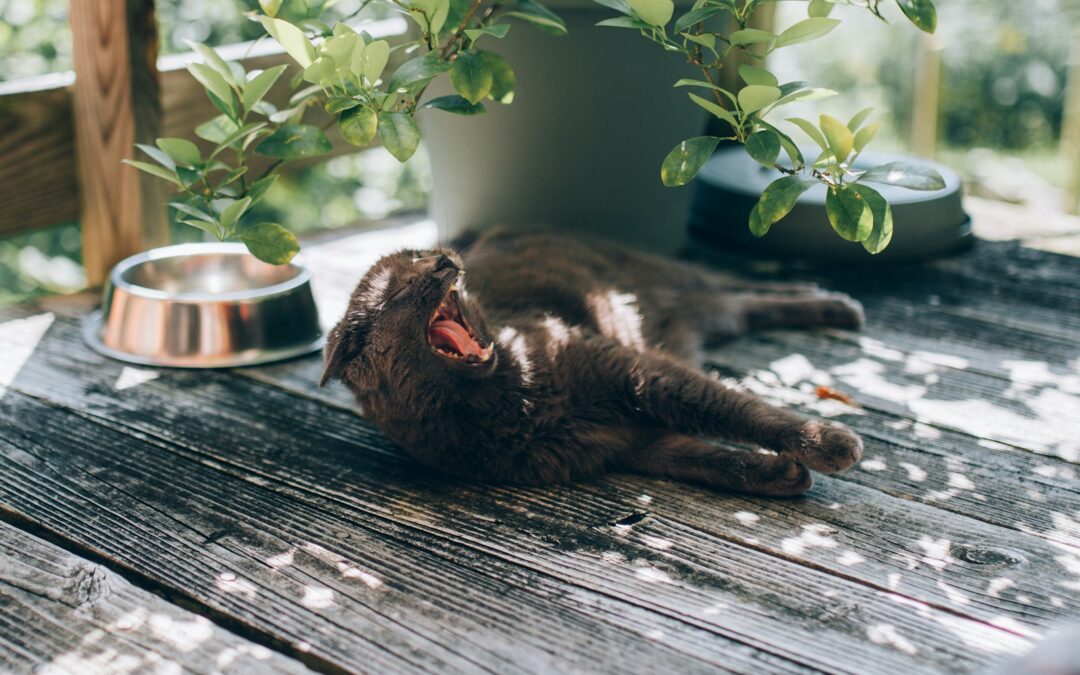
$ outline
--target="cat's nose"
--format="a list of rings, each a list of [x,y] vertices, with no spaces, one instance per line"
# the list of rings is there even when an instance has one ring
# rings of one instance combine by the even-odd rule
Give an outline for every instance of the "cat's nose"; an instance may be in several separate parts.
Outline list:
[[[446,269],[458,270],[459,268],[449,256],[441,254],[430,256],[414,260],[420,270],[427,273],[434,273]]]

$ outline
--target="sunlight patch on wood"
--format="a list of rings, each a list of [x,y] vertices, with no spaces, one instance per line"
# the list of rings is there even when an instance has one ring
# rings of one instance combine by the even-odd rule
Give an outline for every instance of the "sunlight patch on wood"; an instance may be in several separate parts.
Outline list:
[[[114,385],[114,389],[118,391],[126,390],[156,379],[160,376],[160,372],[152,369],[138,368],[124,366],[121,371]]]
[[[3,357],[0,361],[0,398],[4,395],[9,387],[14,383],[19,372],[32,355],[56,317],[51,312],[20,319],[11,320],[0,324],[0,353]]]

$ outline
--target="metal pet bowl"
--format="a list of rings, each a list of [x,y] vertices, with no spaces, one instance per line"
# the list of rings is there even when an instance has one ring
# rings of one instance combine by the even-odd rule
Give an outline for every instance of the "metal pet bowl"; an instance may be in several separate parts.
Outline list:
[[[125,259],[113,268],[103,291],[102,309],[87,316],[83,326],[83,338],[92,348],[103,355],[133,364],[185,368],[220,368],[260,364],[295,357],[318,350],[324,344],[307,268],[294,264],[278,266],[267,264],[250,255],[243,244],[219,243],[194,243],[157,248]]]

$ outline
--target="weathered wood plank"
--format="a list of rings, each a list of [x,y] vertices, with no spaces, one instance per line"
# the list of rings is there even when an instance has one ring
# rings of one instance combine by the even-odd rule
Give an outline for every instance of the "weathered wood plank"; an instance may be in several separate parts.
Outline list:
[[[917,510],[901,501],[883,503],[871,490],[857,491],[858,498],[844,498],[845,509],[828,509],[848,487],[836,487],[822,497],[813,512],[794,516],[772,502],[749,505],[743,501],[733,508],[726,500],[705,511],[702,518],[723,521],[721,514],[751,509],[767,524],[754,527],[768,532],[774,554],[786,556],[785,541],[825,527],[843,532],[840,543],[806,555],[814,564],[846,575],[852,573],[865,582],[888,590],[890,575],[898,570],[895,559],[919,561],[927,555],[923,540],[932,533],[959,543],[978,541],[983,549],[1011,551],[1017,546],[1051,555],[1057,552],[1046,542],[1011,531],[1001,531],[962,519],[943,518],[932,509]],[[299,403],[269,392],[257,393],[225,376],[213,385],[194,386],[208,379],[204,374],[196,378],[177,373],[168,376],[183,378],[186,384],[150,382],[140,386],[139,394],[108,417],[147,433],[164,434],[140,409],[153,401],[170,415],[203,417],[199,428],[190,430],[184,425],[170,424],[170,439],[183,438],[191,447],[206,448],[210,438],[225,434],[238,416],[250,415],[249,424],[259,415],[258,427],[284,425],[318,439],[321,447],[340,446],[343,433],[351,437],[351,446],[385,450],[385,441],[345,414],[337,413],[337,423],[316,405]],[[907,591],[919,600],[951,606],[950,596],[938,586],[940,582],[975,597],[985,621],[1002,615],[1014,617],[1016,621],[1039,625],[1059,615],[1047,590],[1032,578],[1020,578],[1018,593],[1035,597],[1035,609],[986,596],[995,574],[971,565],[971,569],[960,566],[940,572],[932,567],[904,575],[914,590]],[[305,458],[305,478],[297,484],[312,491],[331,484],[343,494],[354,493],[366,479],[371,501],[387,501],[392,488],[384,481],[352,475],[346,483],[332,477],[340,474],[342,468],[331,465],[311,475],[321,461],[319,457]],[[266,451],[235,444],[226,461],[237,462],[243,458],[250,470],[264,470]],[[18,387],[59,401],[55,385],[46,385],[59,379],[55,372],[33,387],[30,374],[19,379]],[[110,375],[105,375],[94,388],[101,393],[90,400],[95,411],[103,411],[120,403],[106,395]],[[851,573],[843,561],[852,559],[832,550],[837,545],[852,546],[851,552],[863,558],[862,568]],[[883,521],[889,530],[909,533],[899,541],[889,542],[884,549],[875,541]],[[229,401],[262,400],[268,416],[236,409]],[[639,493],[634,492],[608,505],[608,512],[625,511]],[[664,501],[678,501],[669,492],[677,494],[689,488],[675,485],[662,490]],[[80,387],[65,404],[75,406],[83,395]],[[294,448],[297,441],[281,437],[275,444]],[[200,410],[212,410],[227,417],[219,421]],[[677,509],[669,515],[673,520],[681,520]],[[441,505],[439,509],[454,510],[453,503]],[[216,389],[220,390],[208,399],[201,396]],[[75,381],[70,373],[63,379]],[[873,528],[859,524],[873,522]],[[48,359],[56,366],[56,356]],[[270,439],[268,430],[261,438]],[[1017,564],[1028,564],[1018,558]],[[458,514],[459,521],[467,514]]]
[[[300,592],[253,576],[252,564],[226,563],[218,549],[261,560],[311,541],[369,570],[392,589],[416,580],[417,587],[405,597],[384,601],[407,627],[408,598],[420,593],[435,602],[436,588],[458,590],[449,606],[477,609],[508,592],[471,594],[456,589],[479,587],[476,582],[460,587],[446,566],[410,562],[426,547],[438,547],[455,566],[494,570],[495,579],[517,576],[502,565],[532,570],[527,588],[534,589],[547,578],[617,600],[658,614],[649,622],[663,632],[666,645],[694,627],[812,667],[860,672],[889,672],[897,668],[966,670],[1024,647],[1024,638],[941,610],[911,598],[857,584],[710,536],[676,537],[668,552],[625,539],[610,523],[630,505],[617,503],[585,517],[571,508],[544,515],[518,502],[520,492],[472,488],[417,474],[415,466],[385,453],[385,445],[360,455],[347,433],[297,401],[306,422],[328,430],[320,439],[281,416],[279,403],[248,396],[245,406],[274,411],[273,419],[255,419],[233,408],[218,419],[191,419],[183,401],[171,410],[134,409],[121,413],[128,425],[160,424],[154,435],[141,438],[149,447],[132,448],[131,429],[83,431],[78,421],[57,411],[35,413],[30,401],[10,392],[4,400],[6,422],[33,428],[33,440],[17,440],[34,461],[24,460],[9,446],[10,478],[0,477],[5,501],[75,538],[89,541],[127,562],[132,544],[148,549],[142,536],[120,546],[104,540],[117,524],[101,524],[100,507],[84,499],[120,501],[130,527],[149,527],[167,537],[178,528],[153,527],[149,510],[166,512],[203,536],[220,529],[229,534],[213,542],[213,568],[231,570],[258,585],[256,621],[281,612],[280,600],[272,608],[261,602],[266,594]],[[48,483],[62,482],[67,493],[91,475],[139,496],[101,495],[98,487],[78,487],[79,510],[96,514],[85,526],[55,514],[75,498],[43,492],[42,460],[49,466]],[[528,646],[521,627],[544,622],[517,603],[503,614],[518,617],[508,648],[520,664]],[[185,570],[201,566],[206,553],[180,551],[153,555],[154,575],[173,578],[162,569],[183,558]],[[392,528],[401,546],[383,551],[359,527],[366,529]],[[306,569],[305,574],[346,602],[344,586]],[[454,621],[434,619],[427,630],[443,633],[468,618],[459,608]],[[103,410],[105,392],[92,385],[85,415]],[[237,468],[237,458],[260,446],[256,471]],[[542,637],[565,651],[574,634],[555,632]],[[495,651],[501,644],[487,620],[483,648]],[[307,481],[282,483],[282,470],[310,475]],[[175,445],[193,432],[206,435],[191,447]],[[173,391],[204,389],[191,381],[168,385]],[[941,627],[964,634],[967,644],[942,636]],[[640,654],[622,669],[649,670]],[[330,494],[321,485],[341,475]],[[191,453],[193,461],[177,462],[178,452]],[[64,438],[68,450],[51,449]],[[562,493],[557,502],[573,500],[573,494]],[[157,379],[139,388],[165,384]],[[821,598],[832,598],[826,611]],[[435,577],[421,573],[436,568]]]
[[[83,262],[90,285],[101,284],[112,265],[127,256],[167,239],[167,222],[160,188],[133,168],[120,164],[124,158],[134,158],[134,142],[151,142],[158,134],[160,111],[156,65],[157,42],[152,0],[101,0],[97,2],[72,3],[70,14],[73,40],[73,60],[77,74],[73,96],[80,206],[79,215],[83,237]]]
[[[969,371],[966,359],[936,352],[905,353],[880,340],[855,342],[804,333],[772,333],[734,342],[709,354],[711,362],[739,370],[755,372],[764,383],[798,387],[809,393],[815,385],[832,385],[852,395],[861,405],[943,429],[966,432],[976,437],[1075,462],[1080,462],[1080,372],[1051,368],[1041,361],[1013,361],[1010,379]]]
[[[298,662],[230,633],[204,618],[137,587],[109,570],[0,521],[0,606],[0,671],[11,674],[36,672],[81,674],[179,669],[194,673],[307,673],[311,672]]]
[[[189,600],[282,641],[318,668],[389,672],[435,669],[441,671],[546,672],[557,663],[603,664],[614,670],[654,670],[667,666],[690,672],[707,672],[724,663],[736,669],[799,670],[799,666],[707,631],[586,589],[563,583],[405,527],[390,525],[359,510],[328,515],[316,504],[300,502],[281,490],[268,490],[266,477],[248,473],[243,480],[221,472],[210,462],[182,458],[158,441],[116,432],[10,393],[0,403],[0,449],[5,469],[0,479],[0,503]],[[33,441],[14,429],[15,417],[33,424]]]

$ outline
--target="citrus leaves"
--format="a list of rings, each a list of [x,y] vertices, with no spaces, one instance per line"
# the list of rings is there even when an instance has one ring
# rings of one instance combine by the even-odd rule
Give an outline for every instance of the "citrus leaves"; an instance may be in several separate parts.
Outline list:
[[[811,87],[803,82],[781,82],[761,61],[773,51],[823,38],[837,29],[841,20],[829,17],[835,4],[852,4],[843,0],[808,0],[806,17],[777,32],[753,28],[756,8],[767,3],[757,0],[697,0],[669,26],[673,17],[673,0],[594,0],[620,14],[597,25],[634,30],[670,52],[677,52],[703,72],[700,77],[678,79],[674,87],[695,87],[696,93],[688,93],[690,101],[723,122],[724,137],[701,136],[685,140],[666,154],[661,167],[661,180],[668,186],[686,185],[701,170],[721,140],[743,143],[748,156],[761,165],[787,174],[768,185],[750,214],[750,230],[760,237],[789,212],[800,196],[811,186],[824,183],[828,190],[826,215],[834,230],[844,239],[861,243],[869,253],[878,253],[891,242],[893,227],[891,206],[869,183],[881,183],[912,189],[938,189],[945,186],[939,174],[928,166],[894,163],[862,172],[855,162],[877,133],[881,124],[868,121],[871,109],[860,110],[846,124],[834,117],[822,114],[816,122],[800,118],[787,119],[821,149],[817,158],[804,157],[799,144],[770,121],[770,116],[784,105],[836,95],[832,90]],[[937,23],[933,0],[895,0],[909,20],[921,29],[932,33]],[[722,70],[724,61],[734,51],[744,52],[738,74],[743,86],[732,86]],[[879,18],[879,1],[859,3]],[[781,151],[791,161],[781,160]]]
[[[694,178],[702,166],[711,156],[721,139],[713,136],[700,136],[683,141],[672,149],[664,160],[661,169],[661,180],[668,187],[684,185]]]
[[[752,234],[757,237],[762,237],[768,232],[772,225],[788,214],[805,191],[814,185],[817,181],[796,175],[789,175],[776,180],[768,185],[751,211],[749,225]]]
[[[375,139],[378,123],[378,117],[375,111],[365,106],[358,106],[347,109],[340,113],[339,120],[339,127],[342,137],[351,144],[360,147],[367,147]]]
[[[254,256],[270,264],[280,265],[288,263],[299,251],[299,244],[295,236],[279,224],[273,223],[261,223],[243,230],[239,235],[240,239]]]
[[[399,161],[404,162],[412,156],[417,148],[421,137],[419,129],[414,119],[409,114],[398,112],[385,112],[378,115],[378,132],[384,146]]]
[[[493,83],[493,75],[484,58],[477,52],[466,51],[458,54],[449,73],[455,90],[471,103],[476,105],[490,93]]]
[[[927,191],[944,189],[947,185],[940,173],[928,165],[905,161],[895,161],[874,167],[861,175],[858,180],[862,183],[870,182],[891,185],[910,189]]]
[[[327,153],[331,150],[331,144],[321,129],[312,125],[290,124],[284,124],[279,127],[259,144],[256,149],[259,154],[282,159],[295,159],[311,157]]]
[[[897,0],[897,3],[907,18],[917,27],[927,33],[933,33],[936,28],[936,23],[937,19],[936,10],[931,0]]]
[[[650,25],[659,27],[664,26],[671,20],[674,10],[674,2],[671,0],[628,0],[631,9],[645,22]]]

